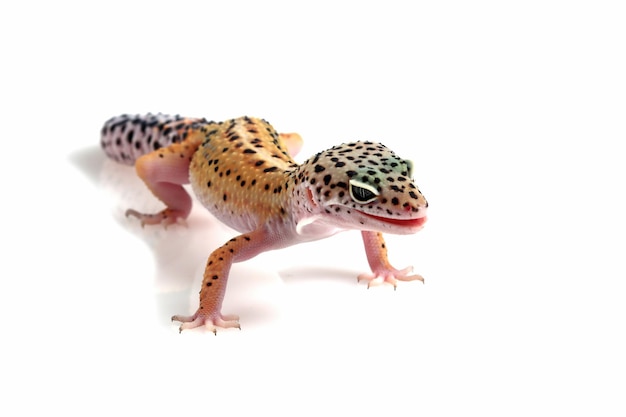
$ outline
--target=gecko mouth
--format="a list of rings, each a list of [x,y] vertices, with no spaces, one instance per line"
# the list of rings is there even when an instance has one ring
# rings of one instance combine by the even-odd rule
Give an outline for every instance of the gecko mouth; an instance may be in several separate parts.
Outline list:
[[[361,213],[368,217],[369,217],[381,222],[400,226],[409,227],[422,227],[428,218],[425,216],[419,218],[413,219],[397,219],[378,216],[366,213],[361,211]]]

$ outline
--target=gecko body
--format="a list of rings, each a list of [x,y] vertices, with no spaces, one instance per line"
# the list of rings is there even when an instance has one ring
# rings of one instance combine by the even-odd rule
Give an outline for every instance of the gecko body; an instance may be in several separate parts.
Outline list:
[[[150,189],[166,206],[160,213],[146,214],[128,209],[127,214],[138,218],[142,224],[171,224],[187,217],[191,209],[191,198],[182,186],[189,183],[198,199],[217,219],[241,233],[210,254],[204,273],[198,310],[192,316],[173,316],[173,320],[182,322],[180,330],[204,325],[213,332],[218,328],[239,327],[238,317],[221,315],[221,306],[231,265],[251,258],[262,252],[327,237],[344,230],[361,230],[371,273],[358,276],[370,285],[388,282],[395,286],[398,280],[424,280],[420,275],[409,275],[412,268],[397,270],[389,263],[382,233],[409,234],[419,231],[424,225],[428,203],[412,180],[412,164],[381,144],[367,141],[358,141],[339,145],[318,153],[300,165],[291,158],[300,148],[301,140],[298,134],[280,134],[264,119],[243,117],[223,122],[210,122],[205,119],[150,114],[138,116],[120,115],[106,122],[101,133],[101,145],[109,157],[120,162],[135,165],[138,174]]]

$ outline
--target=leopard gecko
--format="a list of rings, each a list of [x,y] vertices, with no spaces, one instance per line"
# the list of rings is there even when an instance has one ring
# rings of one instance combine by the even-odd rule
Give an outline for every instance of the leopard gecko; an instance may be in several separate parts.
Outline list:
[[[358,141],[338,145],[316,154],[302,164],[297,164],[292,158],[302,145],[298,134],[280,134],[264,119],[243,117],[221,122],[212,122],[205,119],[158,114],[123,115],[109,119],[101,129],[101,145],[107,156],[119,162],[135,166],[137,173],[154,195],[165,204],[165,208],[157,214],[146,214],[130,209],[125,215],[135,217],[144,225],[168,225],[183,221],[190,214],[192,199],[182,185],[190,183],[196,198],[219,220],[240,233],[210,254],[204,271],[198,310],[192,316],[174,315],[171,320],[181,322],[180,330],[204,326],[214,333],[220,328],[240,328],[238,316],[222,314],[221,309],[231,265],[251,258],[260,253],[327,237],[344,230],[360,230],[371,273],[359,275],[358,280],[368,280],[368,286],[388,282],[395,287],[398,281],[423,280],[420,275],[411,275],[412,267],[399,270],[390,265],[382,233],[411,234],[420,230],[425,223],[428,203],[412,179],[412,162],[399,157],[382,144],[368,141]]]

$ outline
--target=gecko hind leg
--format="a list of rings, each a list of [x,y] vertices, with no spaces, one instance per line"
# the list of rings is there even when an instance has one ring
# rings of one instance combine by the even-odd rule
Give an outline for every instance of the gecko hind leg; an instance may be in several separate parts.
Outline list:
[[[286,147],[288,153],[291,157],[295,157],[301,150],[303,145],[303,141],[300,135],[296,133],[280,133],[279,135],[280,139]]]
[[[166,208],[155,214],[148,214],[132,209],[126,210],[126,215],[138,218],[142,225],[156,225],[160,224],[165,226],[183,221],[188,217],[192,207],[192,200],[188,193],[182,186],[189,183],[189,166],[193,155],[197,149],[199,142],[188,140],[180,143],[175,143],[140,157],[135,164],[136,172],[155,196],[165,204]]]

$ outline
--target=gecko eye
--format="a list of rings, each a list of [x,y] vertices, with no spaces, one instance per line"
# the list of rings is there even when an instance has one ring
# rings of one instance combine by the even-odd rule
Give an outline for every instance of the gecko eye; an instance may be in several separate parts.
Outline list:
[[[353,200],[359,203],[363,204],[368,203],[376,199],[378,195],[378,191],[373,187],[367,184],[354,180],[350,180],[350,194]]]

